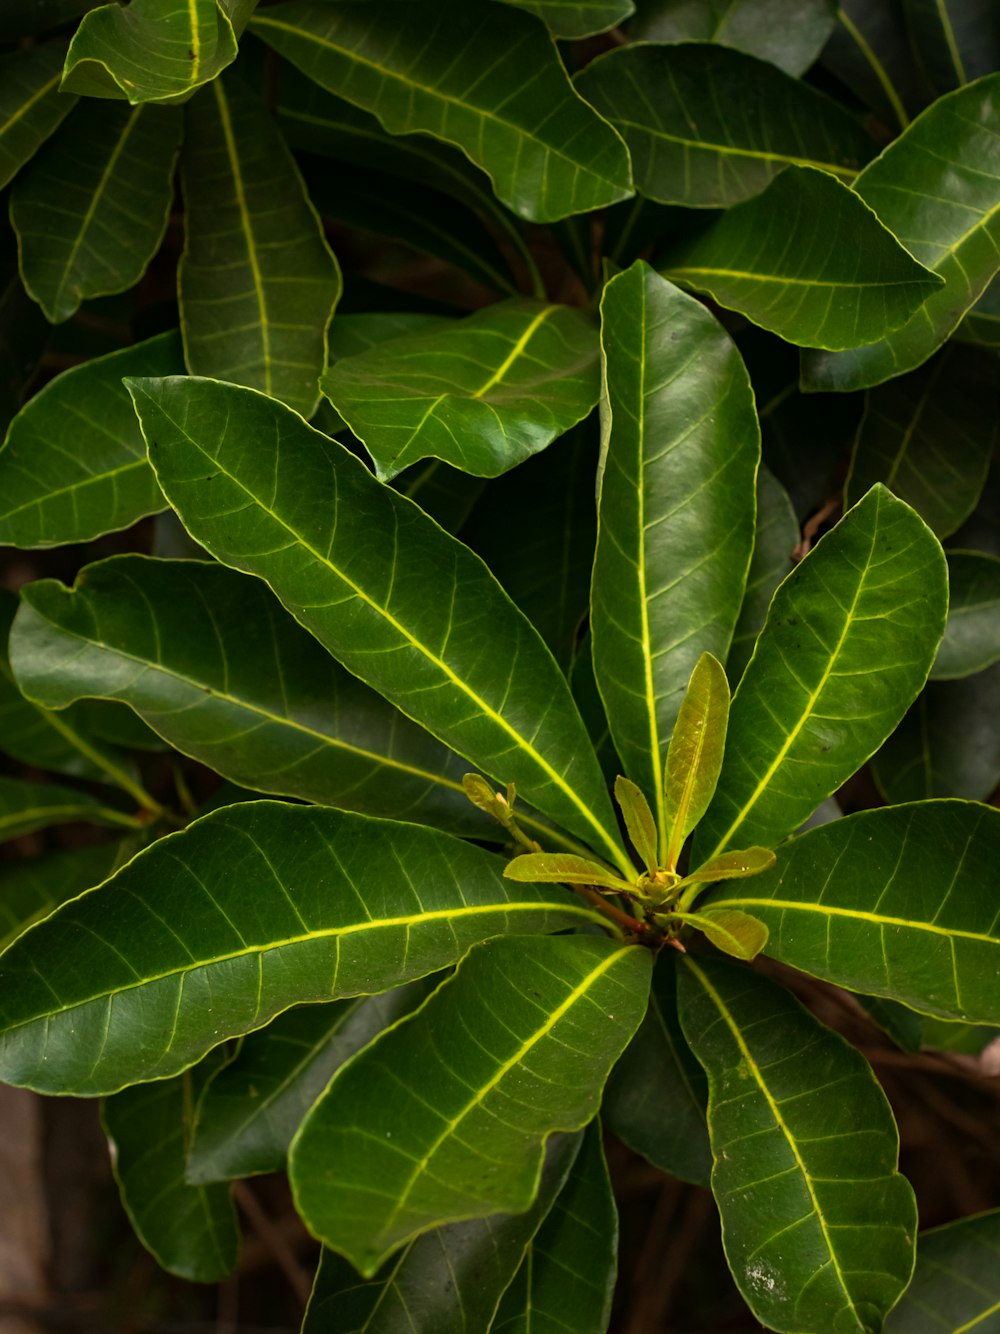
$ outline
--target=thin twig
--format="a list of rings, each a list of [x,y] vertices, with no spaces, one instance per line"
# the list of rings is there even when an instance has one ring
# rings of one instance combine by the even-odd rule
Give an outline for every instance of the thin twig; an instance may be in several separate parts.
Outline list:
[[[234,1182],[233,1187],[233,1197],[287,1279],[302,1307],[307,1306],[313,1282],[297,1259],[287,1240],[265,1212],[256,1196],[244,1182]]]

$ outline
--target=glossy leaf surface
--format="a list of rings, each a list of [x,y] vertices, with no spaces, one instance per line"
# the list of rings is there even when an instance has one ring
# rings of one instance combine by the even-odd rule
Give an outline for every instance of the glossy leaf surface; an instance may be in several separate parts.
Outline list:
[[[608,1071],[637,1027],[646,1004],[651,958],[646,950],[592,937],[492,939],[471,950],[454,975],[413,1015],[388,1031],[339,1071],[302,1126],[291,1149],[290,1174],[297,1207],[312,1232],[370,1276],[401,1245],[438,1224],[529,1208],[537,1187],[544,1139],[555,1130],[578,1129],[594,1116]],[[436,1090],[432,1107],[423,1092]]]
[[[454,963],[474,941],[505,930],[553,930],[595,917],[561,892],[511,886],[500,874],[504,863],[486,852],[428,829],[319,808],[246,801],[217,811],[149,848],[97,891],[74,901],[16,941],[2,957],[5,1002],[0,1020],[0,1067],[7,1082],[86,1095],[117,1091],[123,1084],[175,1075],[226,1038],[251,1031],[291,1005],[386,989]]]
[[[573,309],[512,298],[438,330],[423,331],[386,342],[366,353],[337,362],[323,375],[321,388],[373,458],[377,476],[386,481],[419,459],[434,457],[472,474],[493,477],[540,451],[586,416],[596,404],[599,394],[599,348],[596,330],[585,316]]]
[[[675,866],[684,841],[705,814],[717,784],[723,760],[730,702],[730,692],[724,671],[719,661],[706,652],[695,666],[679,711],[668,749],[664,787],[665,818],[668,831],[667,863],[671,868]]]
[[[125,1089],[104,1101],[103,1121],[112,1149],[112,1162],[124,1206],[140,1239],[166,1271],[196,1282],[218,1282],[235,1268],[239,1245],[239,1229],[228,1185],[192,1185],[185,1180],[185,1165],[197,1095],[218,1059],[210,1057],[206,1062],[171,1079]]]
[[[898,1135],[888,1103],[864,1058],[841,1037],[821,1025],[787,991],[751,971],[688,956],[679,967],[679,1005],[683,1029],[709,1079],[708,1121],[714,1158],[712,1188],[720,1209],[726,1255],[739,1289],[757,1317],[770,1329],[798,1334],[876,1330],[911,1278],[917,1219],[912,1188],[897,1171]]]
[[[723,885],[709,896],[703,906],[732,905],[746,910],[770,925],[767,955],[849,989],[897,1000],[923,1013],[980,1023],[1000,1024],[1000,1002],[994,980],[1000,956],[1000,928],[991,877],[1000,844],[1000,812],[972,803],[934,801],[861,812],[813,829],[784,845],[774,868],[749,882]]]
[[[747,585],[726,663],[731,688],[735,689],[752,654],[756,639],[765,622],[771,599],[780,584],[794,566],[792,557],[800,537],[799,525],[788,493],[770,470],[762,464],[757,473],[757,516],[753,553],[747,577]]]
[[[822,54],[822,65],[851,90],[862,105],[871,108],[893,133],[906,127],[911,117],[922,109],[930,99],[930,91],[920,73],[903,19],[901,0],[843,0],[836,8],[836,23]]]
[[[937,541],[912,509],[877,485],[817,545],[776,591],[755,651],[733,699],[723,769],[711,806],[697,832],[692,863],[695,867],[725,848],[755,843],[771,847],[796,828],[872,754],[896,726],[928,676],[944,626],[947,601],[945,561]]]
[[[856,339],[873,344],[832,356],[816,355],[803,362],[803,384],[810,389],[852,390],[878,383],[918,366],[941,345],[980,296],[1000,266],[1000,144],[995,129],[1000,111],[1000,72],[939,99],[861,173],[853,187],[919,262],[945,280],[936,291],[927,291],[924,305],[881,341]]]
[[[499,198],[518,215],[534,221],[549,221],[609,204],[632,193],[628,154],[617,133],[574,93],[549,37],[535,19],[512,9],[444,0],[429,14],[401,0],[371,6],[294,0],[255,15],[250,28],[318,83],[376,115],[387,130],[398,135],[422,130],[457,146],[489,174]]]
[[[76,107],[59,132],[18,177],[11,196],[11,219],[19,237],[21,273],[27,291],[41,306],[50,322],[58,323],[72,316],[85,299],[126,290],[139,280],[163,239],[173,195],[172,175],[182,129],[181,112],[171,108],[118,106],[87,100]]]
[[[666,824],[662,801],[664,752],[691,673],[703,651],[724,659],[736,621],[750,557],[754,522],[754,477],[759,456],[759,434],[747,372],[730,339],[703,307],[639,262],[607,284],[602,303],[606,398],[603,421],[603,473],[600,481],[598,539],[594,565],[591,623],[595,672],[613,736],[627,773],[653,802],[662,844],[666,844]]]
[[[187,132],[181,162],[186,214],[186,243],[178,278],[186,361],[191,374],[208,375],[258,388],[308,416],[318,402],[317,380],[326,362],[326,331],[341,289],[340,273],[290,152],[264,106],[237,78],[225,77],[199,93],[186,111]]]
[[[719,44],[684,42],[673,45],[635,44],[618,47],[589,64],[576,79],[576,87],[619,131],[629,148],[637,191],[651,199],[691,207],[724,208],[757,195],[788,165],[811,166],[830,173],[849,184],[876,147],[855,118],[831,99],[766,62]]]
[[[938,1334],[941,1330],[960,1331],[978,1330],[980,1334],[993,1334],[1000,1314],[1000,1210],[994,1210],[921,1233],[917,1243],[917,1259],[912,1283],[886,1322],[885,1334]]]
[[[786,340],[806,347],[849,348],[875,341],[903,325],[941,285],[941,280],[912,258],[855,193],[829,174],[805,167],[788,167],[758,196],[729,209],[702,234],[669,248],[657,264],[667,277],[710,295],[722,306],[737,311]]]
[[[265,578],[293,615],[351,670],[500,782],[515,782],[523,797],[581,836],[621,858],[609,798],[564,680],[529,624],[503,594],[479,560],[404,499],[376,481],[357,459],[277,404],[255,393],[210,381],[171,379],[133,383],[133,392],[156,472],[188,529],[222,561]],[[482,644],[503,645],[485,657]]]
[[[931,672],[932,679],[941,680],[965,676],[984,669],[1000,659],[1000,558],[976,551],[957,550],[948,552],[949,588],[949,609],[944,636]]]
[[[200,85],[214,78],[237,57],[237,45],[229,17],[217,0],[132,0],[127,8],[115,3],[102,5],[86,14],[74,36],[67,56],[62,88],[92,97],[124,99],[133,104],[148,102],[171,103],[185,100]]]
[[[285,611],[263,583],[216,564],[125,555],[86,568],[71,591],[54,581],[36,581],[25,589],[14,641],[17,677],[25,693],[55,710],[89,696],[121,700],[173,746],[242,786],[372,814],[419,820],[483,838],[493,833],[464,797],[460,779],[469,766],[345,671]]]
[[[133,818],[113,808],[98,798],[86,792],[50,783],[37,783],[0,776],[0,842],[49,826],[78,821],[136,829],[137,823]]]
[[[708,41],[749,53],[773,64],[793,75],[803,74],[820,53],[835,24],[836,0],[642,0],[639,12],[629,31],[634,38],[662,42]]]
[[[0,63],[0,187],[6,186],[58,126],[75,104],[75,97],[58,93],[65,48],[64,43],[51,43],[5,55]]]
[[[50,912],[61,903],[99,884],[128,859],[130,841],[106,843],[7,862],[0,869],[0,949],[4,949],[26,928]]]
[[[635,12],[634,0],[502,0],[536,15],[547,25],[554,35],[568,39],[576,39],[606,31],[614,27]]]
[[[178,373],[184,368],[178,334],[168,333],[69,369],[45,385],[17,415],[10,425],[0,455],[0,543],[32,548],[80,542],[127,527],[140,518],[167,506],[153,475],[129,395],[121,383],[125,375],[162,375]]]

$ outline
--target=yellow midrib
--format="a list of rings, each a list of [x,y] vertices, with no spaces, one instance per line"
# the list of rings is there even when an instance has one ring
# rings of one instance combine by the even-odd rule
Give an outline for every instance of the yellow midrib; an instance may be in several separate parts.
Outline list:
[[[475,399],[481,398],[500,382],[514,363],[522,354],[537,330],[558,307],[548,306],[537,313],[514,344],[505,360],[483,385],[470,396]]]
[[[732,898],[726,897],[718,906],[730,906],[766,908],[819,914],[831,917],[841,917],[853,920],[869,922],[876,926],[900,928],[939,936],[949,939],[959,938],[1000,947],[1000,939],[985,933],[956,928],[945,928],[932,923],[923,922],[861,910],[803,901],[744,897]]]
[[[0,126],[0,141],[6,135],[13,126],[17,123],[41,100],[60,83],[63,73],[61,68],[57,73],[50,78],[16,109]]]
[[[858,169],[789,154],[741,147],[700,140],[692,140],[669,132],[657,126],[639,122],[635,122],[616,116],[613,123],[617,126],[623,126],[649,135],[653,138],[684,147],[725,156],[808,167],[851,179],[858,174]]]

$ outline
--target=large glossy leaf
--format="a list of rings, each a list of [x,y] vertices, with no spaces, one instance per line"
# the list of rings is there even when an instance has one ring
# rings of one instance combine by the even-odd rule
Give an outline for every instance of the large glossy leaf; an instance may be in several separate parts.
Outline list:
[[[981,671],[1000,659],[1000,558],[977,551],[948,551],[949,589],[949,609],[944,636],[931,672],[931,678],[937,680],[953,679]]]
[[[395,135],[423,130],[458,147],[489,174],[499,198],[517,214],[535,221],[549,221],[609,204],[632,193],[628,154],[618,134],[574,93],[549,36],[532,16],[466,0],[440,0],[430,13],[403,0],[387,0],[377,6],[293,0],[255,15],[250,28],[321,85],[374,114]]]
[[[201,91],[186,110],[187,132],[181,164],[186,213],[186,243],[177,278],[187,367],[194,374],[210,375],[260,389],[309,416],[319,400],[317,381],[326,361],[326,331],[341,290],[340,274],[293,159],[265,108],[237,78],[226,76]]]
[[[687,42],[672,45],[636,44],[616,48],[589,64],[576,80],[577,89],[620,131],[630,151],[637,190],[659,202],[710,208],[727,207],[760,193],[788,164],[821,168],[850,183],[862,165],[874,155],[875,146],[856,118],[827,96],[782,72],[770,63],[718,44]]]
[[[50,783],[37,783],[0,776],[0,842],[37,830],[60,824],[78,821],[136,829],[140,824],[136,819],[110,806],[101,799],[86,792]]]
[[[623,1142],[658,1168],[676,1178],[706,1187],[709,1183],[712,1161],[706,1122],[707,1087],[703,1071],[685,1040],[677,1014],[675,952],[663,951],[656,962],[647,1012],[642,1024],[610,1076],[601,1111],[607,1125]]]
[[[704,903],[740,907],[769,924],[768,955],[852,990],[899,1000],[922,1013],[986,1024],[1000,1024],[1000,1002],[995,981],[1000,959],[1000,930],[992,876],[1000,846],[1000,812],[974,803],[932,801],[862,812],[809,831],[783,846],[773,869],[743,884],[732,883],[714,890]]]
[[[960,346],[948,347],[932,364],[869,392],[864,416],[855,441],[850,472],[845,489],[846,504],[851,505],[879,480],[917,510],[939,538],[954,532],[976,507],[1000,433],[1000,391],[997,386],[997,358],[991,354]]]
[[[726,663],[731,688],[735,689],[752,653],[756,638],[765,622],[769,605],[776,589],[792,569],[794,551],[799,540],[799,526],[788,494],[770,470],[762,464],[757,473],[757,516],[753,553],[747,577],[747,585]]]
[[[106,843],[7,862],[0,866],[0,949],[4,949],[31,924],[45,916],[61,903],[101,883],[130,858],[133,840]]]
[[[976,1329],[981,1334],[994,1334],[1000,1312],[1000,1208],[921,1233],[917,1243],[917,1258],[912,1283],[886,1322],[884,1334],[941,1334],[946,1330],[959,1334]]]
[[[290,1153],[290,1176],[298,1210],[310,1229],[369,1278],[398,1247],[438,1224],[528,1208],[536,1194],[545,1138],[554,1131],[580,1128],[595,1115],[608,1071],[639,1024],[646,1003],[651,955],[639,947],[585,936],[494,938],[471,950],[457,970],[416,1013],[389,1030],[339,1070],[303,1124]]]
[[[688,958],[679,966],[679,1009],[683,1028],[709,1079],[708,1120],[714,1158],[711,1184],[720,1210],[726,1256],[739,1288],[755,1315],[770,1329],[795,1334],[865,1334],[877,1328],[908,1283],[914,1263],[916,1207],[911,1185],[896,1170],[900,1142],[890,1107],[865,1059],[840,1036],[825,1028],[781,987],[754,973],[710,960]]]
[[[614,27],[634,13],[635,5],[632,0],[502,0],[536,15],[544,21],[555,36],[568,39],[576,39],[606,31]]]
[[[18,176],[11,196],[11,219],[19,237],[21,269],[24,286],[54,324],[67,319],[89,298],[122,291],[137,283],[162,241],[173,196],[173,167],[183,127],[180,110],[159,107],[130,107],[86,100],[77,106],[53,139]]]
[[[580,1134],[553,1136],[549,1141],[535,1201],[527,1211],[448,1225],[417,1237],[369,1279],[362,1279],[346,1259],[324,1248],[301,1334],[328,1334],[333,1327],[341,1334],[413,1334],[415,1329],[441,1334],[466,1334],[489,1329],[501,1295],[510,1283],[525,1252],[550,1210],[579,1152]]]
[[[198,86],[210,80],[235,59],[238,50],[231,22],[222,5],[215,0],[132,0],[126,8],[114,2],[88,12],[75,33],[67,56],[62,88],[93,97],[123,99],[132,104],[148,102],[170,103],[185,100]]]
[[[322,390],[373,457],[378,477],[386,481],[420,458],[434,457],[478,476],[497,476],[541,450],[591,412],[599,397],[599,348],[596,330],[587,318],[573,309],[514,298],[491,306],[447,327],[406,335],[334,364],[322,377]]]
[[[66,43],[54,42],[4,56],[0,63],[0,187],[5,186],[53,132],[75,104],[76,98],[58,92]]]
[[[939,544],[913,510],[877,485],[825,536],[777,590],[756,647],[732,702],[723,772],[714,799],[695,836],[694,867],[729,847],[759,844],[773,848],[858,769],[893,730],[927,678],[944,626],[947,601],[945,560]]]
[[[829,174],[809,167],[790,166],[778,175],[761,195],[729,209],[702,234],[668,248],[657,266],[669,277],[711,295],[721,306],[736,310],[787,341],[808,347],[849,348],[875,341],[903,325],[942,283],[911,256],[855,193]]]
[[[5,1081],[45,1090],[89,1094],[115,1092],[125,1084],[174,1075],[228,1037],[251,1031],[294,1004],[384,990],[454,963],[474,941],[505,930],[552,930],[595,919],[594,913],[561,891],[510,885],[502,879],[503,861],[469,844],[421,827],[320,808],[268,802],[246,802],[219,810],[153,845],[99,889],[74,901],[25,934],[2,956],[3,1006],[0,1012],[0,1070]]]
[[[586,1130],[584,1142],[568,1178],[548,1215],[529,1245],[513,1283],[504,1295],[489,1334],[553,1334],[571,1329],[574,1334],[604,1334],[608,1327],[617,1266],[618,1217],[604,1156],[599,1123],[595,1120]]]
[[[662,767],[665,750],[690,674],[703,651],[725,658],[743,594],[754,530],[754,479],[759,457],[759,434],[747,372],[731,340],[706,309],[639,262],[607,284],[602,304],[606,398],[598,536],[594,567],[591,624],[595,670],[615,743],[629,776],[641,787],[656,811],[662,846],[666,846]]]
[[[129,395],[121,383],[124,375],[169,375],[183,370],[180,338],[171,332],[67,370],[44,386],[13,419],[0,453],[0,543],[27,548],[82,542],[129,526],[138,519],[166,507],[153,475]]]
[[[836,355],[810,355],[803,364],[803,384],[810,389],[852,390],[878,383],[918,366],[945,341],[1000,268],[1000,144],[995,129],[1000,112],[1000,73],[989,76],[937,100],[858,177],[854,189],[917,260],[944,280],[936,291],[927,291],[925,303],[904,323],[887,331],[890,336],[855,340],[872,344]]]
[[[185,1180],[185,1164],[198,1094],[211,1070],[218,1066],[219,1058],[212,1056],[198,1066],[171,1079],[123,1090],[104,1102],[103,1122],[112,1150],[112,1163],[124,1206],[141,1241],[167,1271],[193,1281],[218,1282],[236,1267],[240,1235],[228,1185],[192,1185]]]
[[[501,833],[466,800],[460,781],[469,766],[343,669],[284,610],[264,584],[218,564],[125,555],[86,568],[71,591],[55,581],[38,581],[25,587],[12,649],[20,687],[35,701],[57,710],[85,697],[122,700],[169,743],[242,786],[372,814],[417,820],[482,838]],[[51,729],[72,721],[73,712],[51,714]]]
[[[188,1149],[186,1175],[188,1182],[201,1183],[231,1179],[284,1169],[289,1145],[301,1122],[337,1067],[426,997],[428,984],[424,979],[379,995],[292,1008],[261,1031],[246,1036],[233,1060],[213,1074],[200,1097]]]
[[[528,622],[507,599],[480,561],[407,501],[375,480],[360,461],[273,401],[241,388],[192,379],[133,381],[133,393],[158,477],[192,534],[224,562],[265,578],[294,616],[355,673],[500,782],[514,782],[525,799],[617,860],[623,858],[603,779],[561,674]]]
[[[932,94],[918,70],[904,18],[902,0],[842,0],[836,7],[836,24],[822,53],[822,64],[853,92],[860,102],[877,113],[891,133],[906,128],[911,116],[932,100]]]
[[[632,38],[666,42],[708,41],[743,51],[770,62],[794,76],[804,73],[820,53],[835,24],[836,0],[639,0],[639,13],[629,29]]]
[[[1000,12],[991,0],[902,0],[907,28],[916,58],[924,75],[937,94],[944,93],[996,70],[1000,64]]]

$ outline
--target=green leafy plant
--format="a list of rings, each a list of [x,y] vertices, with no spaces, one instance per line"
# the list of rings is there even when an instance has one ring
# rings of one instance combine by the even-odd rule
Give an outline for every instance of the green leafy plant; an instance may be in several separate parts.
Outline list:
[[[16,549],[0,673],[0,831],[22,842],[0,868],[0,1080],[43,1093],[100,1097],[124,1205],[142,1242],[172,1274],[214,1282],[238,1263],[230,1181],[286,1168],[299,1217],[323,1248],[304,1331],[604,1331],[611,1320],[618,1228],[601,1127],[666,1174],[713,1189],[729,1268],[753,1318],[787,1334],[968,1328],[996,1317],[1000,1210],[918,1235],[892,1111],[867,1059],[801,999],[853,992],[856,1012],[912,1049],[962,1032],[976,1051],[1000,1028],[996,683],[1000,650],[1000,549],[990,525],[998,411],[995,277],[1000,266],[1000,33],[989,5],[903,2],[905,27],[873,0],[684,5],[674,0],[480,0],[0,5],[7,75],[0,89],[0,156],[12,224],[2,308],[6,436],[0,455],[0,541]],[[85,847],[59,837],[68,821],[107,828]],[[834,800],[861,770],[877,781],[868,794]],[[415,251],[433,277],[417,292]]]

